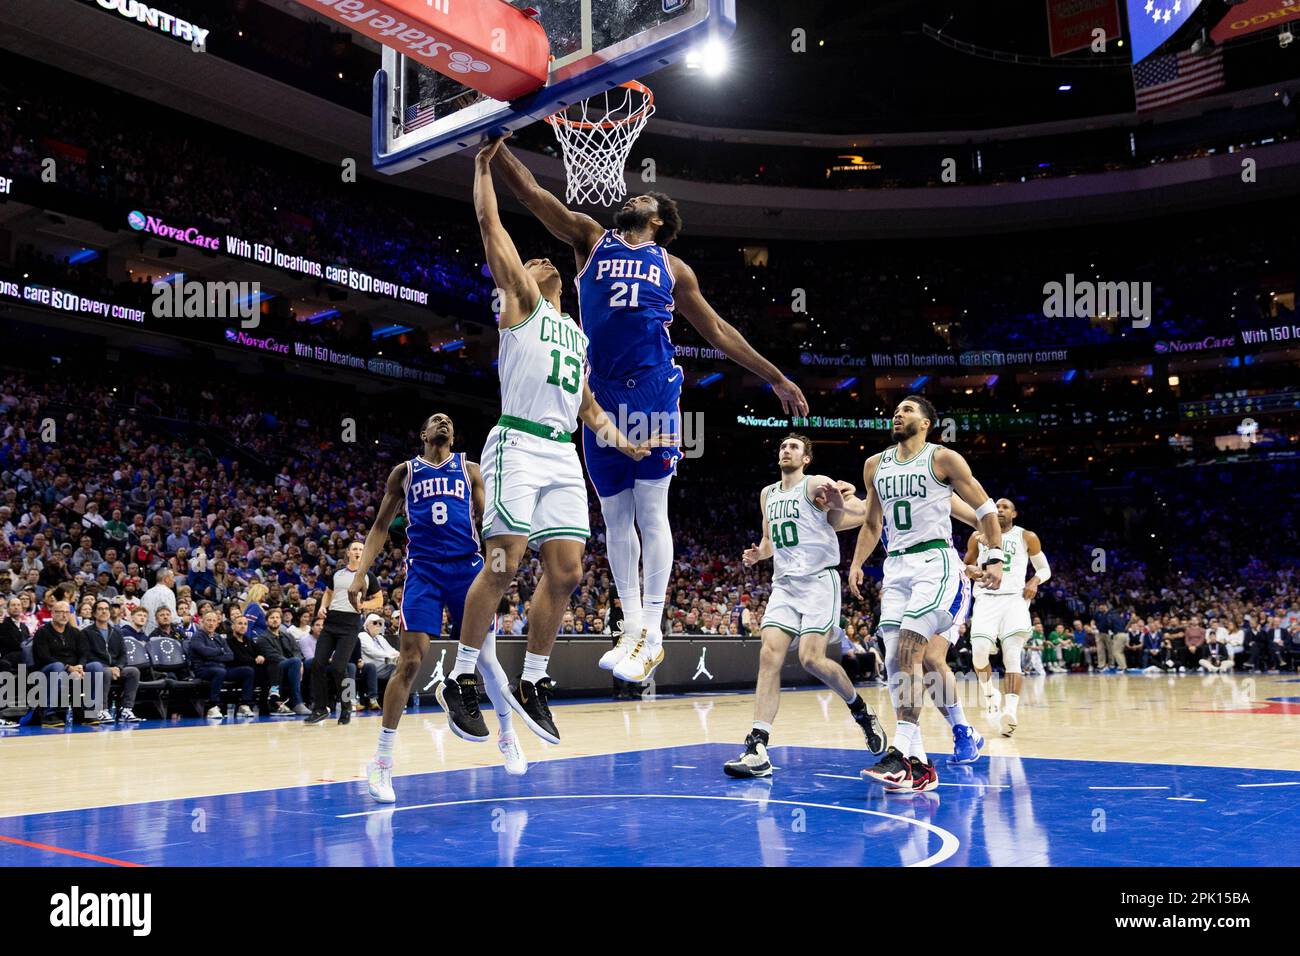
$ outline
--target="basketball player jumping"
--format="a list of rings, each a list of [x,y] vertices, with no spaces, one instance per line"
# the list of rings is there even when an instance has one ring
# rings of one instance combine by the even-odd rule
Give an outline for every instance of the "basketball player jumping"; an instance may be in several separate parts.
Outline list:
[[[564,610],[581,577],[584,546],[589,534],[586,482],[572,438],[579,420],[612,447],[636,462],[648,456],[652,448],[673,446],[677,435],[653,435],[639,444],[630,443],[596,402],[586,380],[587,335],[561,308],[562,276],[549,259],[523,261],[499,218],[490,162],[502,143],[498,138],[480,150],[476,160],[474,200],[490,272],[504,296],[499,317],[499,369],[503,413],[488,435],[481,462],[487,502],[484,523],[488,562],[478,572],[468,592],[456,661],[439,697],[455,734],[469,741],[485,741],[489,735],[478,706],[474,674],[491,620],[529,545],[539,548],[543,573],[530,606],[528,646],[521,678],[510,700],[529,728],[551,744],[560,739],[547,702],[551,686],[546,668]]]
[[[716,313],[703,296],[693,269],[665,249],[683,225],[675,202],[662,192],[631,197],[616,214],[613,229],[605,230],[589,216],[571,210],[538,184],[529,170],[504,147],[496,158],[505,184],[554,236],[572,246],[579,269],[577,284],[582,325],[589,338],[591,389],[601,406],[614,412],[629,434],[640,440],[653,431],[681,433],[679,405],[683,374],[677,365],[667,329],[676,307],[707,342],[770,385],[788,415],[807,416],[808,405],[800,388],[751,347],[740,333]],[[623,681],[647,681],[662,660],[662,616],[673,559],[673,542],[668,519],[668,489],[681,453],[679,447],[664,448],[648,458],[629,461],[586,427],[582,437],[587,469],[599,497],[607,532],[608,559],[624,614],[622,639],[599,662]]]
[[[835,483],[823,476],[804,474],[812,459],[811,441],[803,435],[791,434],[782,441],[777,454],[781,480],[763,489],[759,498],[763,532],[761,543],[748,548],[741,557],[747,568],[770,557],[774,564],[772,591],[761,626],[762,644],[755,700],[755,717],[742,754],[724,765],[724,773],[734,777],[769,777],[773,770],[766,751],[779,704],[781,666],[791,646],[797,647],[801,666],[839,695],[864,733],[868,750],[878,755],[885,751],[887,737],[877,717],[858,693],[841,664],[827,657],[827,644],[837,632],[841,607],[840,552],[837,531],[847,513],[855,515],[859,524],[865,515],[865,504],[855,497],[843,497]]]
[[[998,721],[1002,736],[1012,736],[1018,724],[1018,706],[1022,679],[1021,662],[1023,646],[1031,631],[1029,605],[1039,586],[1050,578],[1051,570],[1037,535],[1016,525],[1017,510],[1010,500],[1003,498],[996,501],[997,517],[1002,535],[1003,573],[1000,585],[994,589],[976,585],[971,631],[972,658],[989,718]],[[980,534],[970,536],[965,557],[968,575],[976,576],[987,560],[988,546]],[[1003,656],[1005,695],[993,686],[990,655],[999,642]],[[1026,580],[1027,564],[1032,562],[1035,573]]]
[[[947,630],[962,606],[962,564],[951,543],[951,500],[954,492],[971,505],[990,546],[982,581],[993,588],[1001,582],[1000,530],[993,505],[960,453],[927,442],[927,434],[938,416],[928,399],[913,395],[898,403],[893,420],[894,446],[866,460],[863,478],[868,490],[867,516],[860,532],[850,570],[850,591],[859,598],[864,565],[886,529],[889,549],[884,564],[879,628],[884,644],[891,693],[900,715],[895,732],[896,743],[876,766],[863,771],[863,776],[898,792],[925,792],[938,786],[937,774],[925,755],[919,724],[924,695],[923,659],[931,636]]]
[[[435,413],[422,424],[422,454],[398,465],[390,472],[382,501],[366,540],[361,566],[369,568],[383,549],[392,520],[403,506],[408,520],[405,577],[401,610],[401,644],[398,664],[385,689],[382,722],[376,752],[368,767],[369,793],[377,802],[390,803],[396,801],[392,785],[393,749],[400,720],[431,637],[442,634],[444,606],[458,626],[462,619],[467,590],[484,563],[476,520],[484,510],[484,485],[478,464],[467,460],[465,453],[453,453],[454,424],[446,414]],[[523,775],[528,765],[513,729],[507,677],[495,658],[495,634],[489,632],[477,661],[499,722],[498,742],[508,774]],[[354,603],[361,599],[363,585],[358,581],[348,595]]]

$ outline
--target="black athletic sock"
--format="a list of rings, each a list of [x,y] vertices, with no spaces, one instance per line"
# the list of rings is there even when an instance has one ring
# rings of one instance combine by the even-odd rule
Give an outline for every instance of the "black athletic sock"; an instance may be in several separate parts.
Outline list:
[[[753,728],[750,734],[754,737],[766,747],[767,747],[769,743],[770,735],[768,731],[761,730],[757,728]]]
[[[860,694],[855,694],[855,698],[846,705],[854,716],[859,716],[868,709],[865,701],[861,698]]]

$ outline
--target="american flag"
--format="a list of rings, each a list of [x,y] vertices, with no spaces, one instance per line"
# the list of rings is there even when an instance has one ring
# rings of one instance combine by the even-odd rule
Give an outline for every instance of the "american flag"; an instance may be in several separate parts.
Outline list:
[[[428,102],[421,104],[417,104],[406,107],[403,118],[404,131],[408,133],[420,128],[432,122],[437,118],[436,111],[436,103]]]
[[[1153,56],[1134,66],[1133,71],[1137,107],[1139,111],[1161,107],[1206,94],[1225,85],[1222,48],[1217,46],[1209,54],[1199,55],[1183,52],[1173,55]]]

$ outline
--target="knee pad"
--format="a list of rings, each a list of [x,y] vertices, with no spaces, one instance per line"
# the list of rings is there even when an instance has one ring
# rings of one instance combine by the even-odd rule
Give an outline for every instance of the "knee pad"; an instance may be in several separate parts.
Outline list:
[[[993,643],[985,637],[973,637],[970,643],[971,647],[972,663],[975,669],[980,670],[988,669],[990,663],[990,658],[993,648]]]
[[[1020,674],[1022,670],[1021,665],[1023,648],[1026,640],[1025,635],[1013,635],[1002,638],[1002,648],[1003,666],[1006,673]]]

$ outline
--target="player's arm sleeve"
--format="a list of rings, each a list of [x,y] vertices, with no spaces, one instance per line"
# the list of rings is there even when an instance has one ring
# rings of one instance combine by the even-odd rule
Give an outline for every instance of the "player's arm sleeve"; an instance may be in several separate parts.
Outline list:
[[[1051,576],[1051,570],[1045,554],[1042,550],[1040,542],[1036,535],[1031,532],[1025,532],[1027,554],[1034,569],[1033,577],[1037,579],[1039,584],[1045,583]]]

